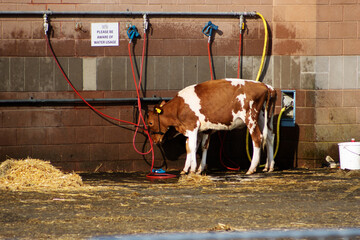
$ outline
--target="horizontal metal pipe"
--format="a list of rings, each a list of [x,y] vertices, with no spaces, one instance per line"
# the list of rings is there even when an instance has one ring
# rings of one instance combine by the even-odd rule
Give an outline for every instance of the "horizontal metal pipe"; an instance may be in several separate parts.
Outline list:
[[[67,12],[61,11],[57,12],[48,10],[49,11],[0,11],[0,15],[14,16],[27,16],[42,15],[46,14],[50,16],[73,16],[77,15],[82,16],[135,16],[141,16],[141,17],[145,14],[149,16],[165,16],[163,17],[180,16],[187,17],[192,16],[205,17],[209,16],[222,17],[238,17],[242,15],[245,16],[256,16],[256,11],[250,12],[133,12],[125,11],[121,12],[107,11],[95,11],[91,12],[79,11],[71,11]]]
[[[8,99],[6,100],[0,100],[0,106],[28,106],[51,105],[67,105],[67,106],[76,104],[77,105],[81,104],[84,105],[86,104],[80,99]],[[138,100],[137,98],[106,98],[104,99],[85,99],[88,103],[98,105],[107,105],[128,104],[136,104]],[[159,97],[152,97],[150,98],[141,98],[142,103],[154,104],[159,102],[163,100],[167,101],[173,99],[167,97],[163,98]]]

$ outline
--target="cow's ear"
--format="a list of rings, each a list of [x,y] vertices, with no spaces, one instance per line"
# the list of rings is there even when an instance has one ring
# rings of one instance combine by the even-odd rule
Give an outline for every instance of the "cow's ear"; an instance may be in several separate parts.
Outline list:
[[[163,113],[163,109],[162,109],[161,105],[155,105],[154,108],[154,112],[158,114],[162,114]]]
[[[167,103],[163,100],[160,105],[160,107],[162,107]]]

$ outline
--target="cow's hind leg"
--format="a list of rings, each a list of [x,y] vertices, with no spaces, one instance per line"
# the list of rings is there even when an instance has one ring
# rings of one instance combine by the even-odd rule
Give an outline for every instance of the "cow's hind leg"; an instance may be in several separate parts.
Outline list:
[[[184,168],[181,174],[184,174],[188,172],[190,167],[190,172],[193,173],[195,172],[197,164],[196,161],[196,156],[197,136],[197,130],[192,130],[194,131],[187,131],[187,136],[186,147],[187,155]]]
[[[275,136],[273,130],[273,117],[271,117],[268,123],[267,128],[268,129],[267,134],[266,140],[267,152],[267,158],[264,170],[262,171],[266,172],[267,171],[272,172],[274,169],[274,140]]]
[[[261,135],[260,131],[258,127],[255,127],[254,131],[251,134],[253,145],[253,154],[251,164],[249,169],[246,174],[252,174],[255,172],[260,160],[261,150]]]
[[[203,136],[201,146],[202,144],[202,159],[200,165],[198,169],[197,174],[201,174],[204,170],[206,165],[206,161],[207,153],[209,145],[210,139],[210,134],[204,133]]]
[[[267,159],[264,170],[262,171],[266,172],[267,171],[272,172],[274,169],[274,162],[275,164],[274,157],[274,135],[272,131],[269,131],[266,143],[267,147]]]

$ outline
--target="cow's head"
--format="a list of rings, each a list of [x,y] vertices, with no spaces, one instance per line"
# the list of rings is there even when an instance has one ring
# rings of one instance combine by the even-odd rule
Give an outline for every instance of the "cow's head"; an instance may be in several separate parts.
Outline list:
[[[165,103],[165,101],[164,101],[159,105],[155,105],[154,110],[148,112],[148,117],[147,124],[149,128],[150,135],[153,141],[157,144],[161,143],[163,139],[164,135],[168,129],[169,126],[166,125],[166,122],[163,116],[164,111],[163,107]]]

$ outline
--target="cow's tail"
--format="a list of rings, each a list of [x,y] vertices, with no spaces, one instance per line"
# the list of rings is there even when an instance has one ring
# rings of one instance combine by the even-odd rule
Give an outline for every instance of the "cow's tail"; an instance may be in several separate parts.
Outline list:
[[[268,90],[268,94],[267,99],[265,104],[264,115],[264,124],[262,134],[263,134],[262,145],[262,149],[264,149],[266,145],[268,133],[268,105],[270,100],[269,97],[270,95]]]
[[[262,147],[264,150],[267,141],[269,128],[272,130],[272,126],[269,126],[269,123],[270,125],[272,121],[270,121],[275,109],[276,97],[276,91],[270,87],[268,87],[267,98],[265,105],[264,114],[264,119],[263,136]]]

